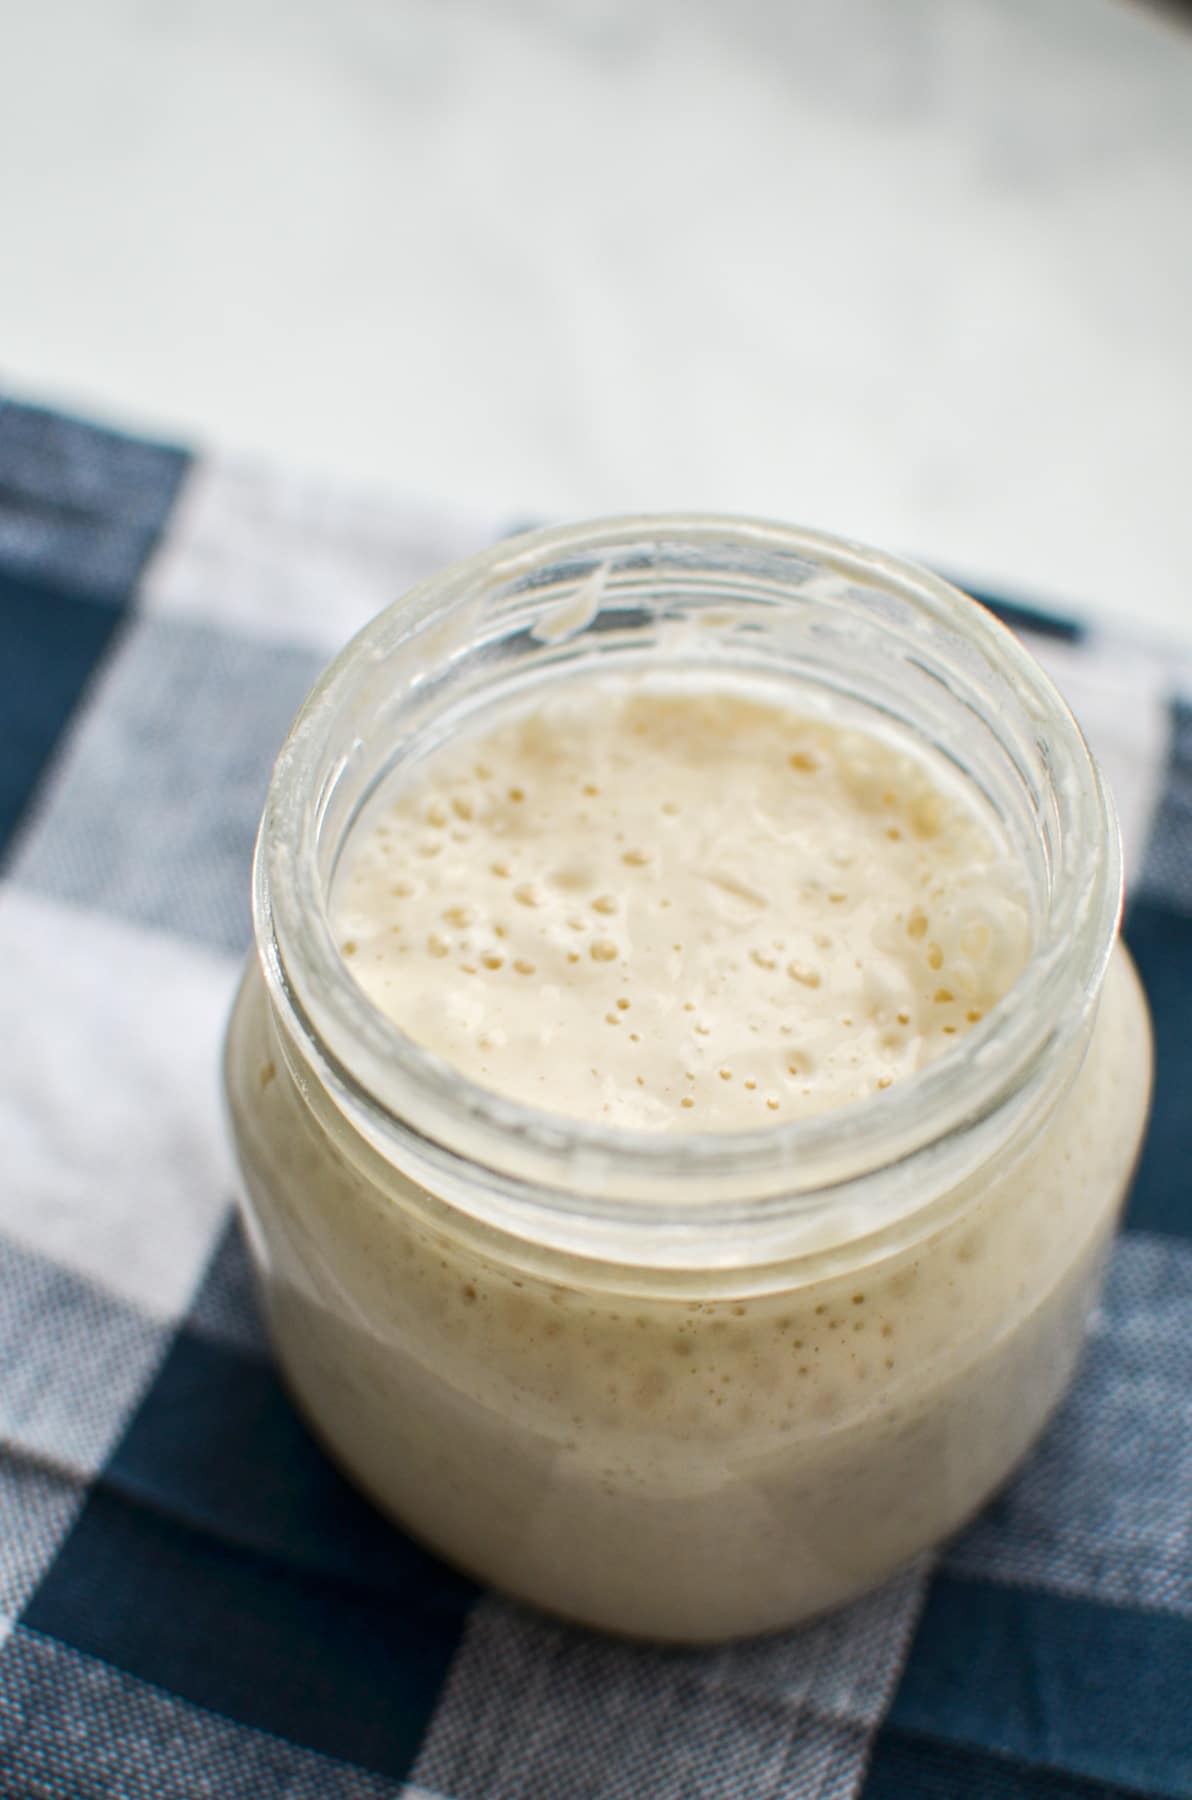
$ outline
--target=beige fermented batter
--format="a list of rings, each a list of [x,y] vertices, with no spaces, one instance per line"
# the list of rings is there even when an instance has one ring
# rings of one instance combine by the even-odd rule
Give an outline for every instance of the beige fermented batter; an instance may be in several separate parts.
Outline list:
[[[965,1519],[1026,1450],[1067,1383],[1144,1118],[1150,1070],[1146,1015],[1128,958],[1115,952],[1092,1030],[1054,1075],[1055,1106],[1039,1131],[1002,1141],[958,1188],[926,1192],[912,1228],[795,1256],[787,1264],[734,1270],[637,1268],[633,1242],[598,1262],[495,1231],[379,1158],[303,1070],[251,965],[230,1031],[228,1085],[272,1331],[291,1387],[337,1456],[400,1521],[485,1580],[574,1619],[647,1636],[699,1642],[781,1626],[854,1595]],[[525,720],[448,747],[365,818],[345,857],[332,909],[345,956],[360,982],[406,1029],[481,1081],[565,1113],[668,1130],[775,1122],[847,1103],[944,1052],[1011,983],[1029,947],[1021,884],[993,825],[912,750],[726,695],[657,696],[592,686]]]
[[[558,694],[516,720],[438,752],[353,836],[335,889],[335,931],[356,978],[379,1007],[421,1043],[479,1082],[555,1112],[634,1128],[724,1130],[776,1122],[846,1104],[922,1066],[978,1021],[1021,972],[1030,940],[1020,871],[992,823],[911,748],[726,691],[670,694],[591,681]]]

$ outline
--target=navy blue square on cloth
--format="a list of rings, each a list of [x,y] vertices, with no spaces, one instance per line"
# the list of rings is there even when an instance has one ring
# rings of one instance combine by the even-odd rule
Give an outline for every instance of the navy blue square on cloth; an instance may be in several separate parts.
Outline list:
[[[121,618],[117,609],[45,587],[0,570],[0,707],[4,720],[4,753],[0,761],[0,851],[8,840],[21,817],[64,726]]]
[[[12,833],[89,678],[105,650],[170,509],[189,459],[179,450],[149,443],[0,398],[0,716],[4,723],[3,757],[0,761],[0,853]]]
[[[117,605],[124,604],[160,534],[190,460],[187,452],[0,397],[0,566],[14,576],[27,575],[41,585]]]
[[[1155,1097],[1151,1124],[1129,1204],[1128,1221],[1133,1228],[1192,1237],[1192,914],[1181,914],[1142,898],[1132,902],[1127,919],[1127,937],[1148,994],[1155,1040]]]
[[[1159,1611],[1112,1607],[1024,1588],[941,1576],[935,1580],[885,1728],[894,1734],[913,1733],[1014,1758],[1023,1766],[1059,1769],[1088,1780],[1116,1784],[1134,1792],[1192,1796],[1192,1708],[1189,1704],[1189,1677],[1192,1672],[1192,1621]],[[881,1790],[881,1734],[870,1794]]]

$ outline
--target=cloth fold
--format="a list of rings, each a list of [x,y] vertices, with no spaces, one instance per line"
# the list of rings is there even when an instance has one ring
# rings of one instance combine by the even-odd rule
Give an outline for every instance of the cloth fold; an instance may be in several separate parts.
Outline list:
[[[959,1538],[846,1611],[773,1640],[694,1653],[613,1644],[533,1615],[459,1577],[382,1520],[318,1450],[279,1386],[253,1304],[217,1090],[221,1031],[249,936],[248,866],[269,767],[288,720],[327,655],[394,594],[499,534],[503,524],[145,441],[22,404],[0,401],[0,1289],[0,1791],[10,1795],[251,1800],[403,1795],[434,1800],[726,1800],[730,1796],[958,1800],[982,1796],[1192,1796],[1192,806],[1192,704],[1161,651],[1017,607],[1008,615],[1074,705],[1118,795],[1131,885],[1125,928],[1153,1002],[1158,1060],[1154,1122],[1076,1389],[1018,1477]]]

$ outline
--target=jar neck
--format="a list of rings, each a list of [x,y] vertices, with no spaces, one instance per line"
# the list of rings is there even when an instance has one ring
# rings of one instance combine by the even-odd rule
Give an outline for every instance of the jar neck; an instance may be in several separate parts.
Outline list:
[[[1081,1054],[1115,933],[1120,904],[1121,860],[1110,802],[1077,725],[1041,671],[991,615],[939,580],[894,559],[812,533],[735,519],[682,517],[616,520],[514,539],[429,581],[373,622],[334,662],[303,707],[277,762],[258,842],[254,891],[257,940],[274,1005],[297,1058],[364,1142],[450,1204],[532,1239],[658,1267],[759,1258],[780,1242],[818,1247],[914,1213],[1053,1104]],[[839,1111],[746,1133],[667,1135],[598,1127],[520,1105],[470,1082],[403,1034],[365,996],[341,959],[327,920],[328,896],[343,843],[370,796],[396,769],[490,709],[594,668],[784,683],[811,704],[893,724],[944,756],[998,814],[1027,881],[1035,922],[1033,954],[1010,995],[940,1060],[886,1091]]]

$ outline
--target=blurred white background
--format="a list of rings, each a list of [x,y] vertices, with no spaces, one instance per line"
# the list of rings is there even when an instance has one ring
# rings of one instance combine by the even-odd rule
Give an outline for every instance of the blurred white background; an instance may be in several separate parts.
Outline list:
[[[967,579],[1120,617],[1192,642],[1192,29],[1121,0],[181,0],[0,0],[0,385],[179,437],[245,448],[363,482],[539,517],[675,505],[735,508],[819,524],[931,559]]]

